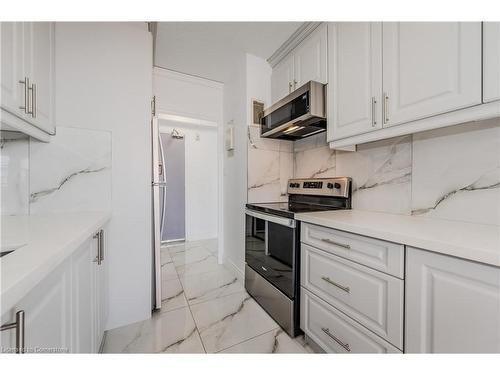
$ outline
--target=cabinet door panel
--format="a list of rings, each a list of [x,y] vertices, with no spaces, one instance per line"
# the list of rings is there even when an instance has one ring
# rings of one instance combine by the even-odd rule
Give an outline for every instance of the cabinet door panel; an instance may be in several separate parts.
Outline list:
[[[18,107],[24,105],[24,91],[22,86],[18,81],[24,79],[23,66],[23,30],[22,23],[14,22],[0,22],[1,44],[1,75],[0,79],[1,89],[1,107],[14,114],[20,115],[24,112]]]
[[[485,103],[500,100],[500,22],[484,22],[483,25],[483,102]]]
[[[311,80],[323,83],[327,83],[327,25],[321,25],[294,50],[294,84],[293,89],[296,89]]]
[[[25,310],[25,344],[28,352],[45,352],[54,353],[71,351],[71,273],[69,263],[65,262],[54,271],[36,287],[12,309],[14,315],[16,311]],[[15,346],[15,334],[12,333],[11,345]]]
[[[380,100],[382,92],[382,30],[381,23],[354,22],[346,23],[330,23],[328,30],[328,62],[329,66],[328,105],[328,141],[335,140],[372,131],[382,127],[382,118]]]
[[[387,107],[384,124],[390,126],[452,111],[481,103],[481,22],[405,22],[401,23],[383,23],[383,89],[387,94]]]
[[[93,304],[94,299],[93,270],[94,267],[93,256],[94,258],[92,242],[88,240],[74,254],[72,262],[73,309],[73,352],[80,353],[90,353],[94,351],[94,333],[92,328],[93,322],[94,305]]]
[[[412,248],[407,248],[406,303],[406,336],[405,348],[407,352],[428,353],[477,353],[500,352],[500,269],[498,268]]]
[[[27,49],[25,49],[26,75],[30,77],[31,83],[36,84],[36,117],[29,116],[27,120],[50,133],[54,133],[55,93],[55,75],[54,71],[55,63],[55,27],[53,22],[30,22],[25,24],[24,30]]]
[[[281,99],[287,95],[293,90],[293,86],[294,59],[292,53],[277,64],[273,69],[271,79],[271,94],[273,103]]]

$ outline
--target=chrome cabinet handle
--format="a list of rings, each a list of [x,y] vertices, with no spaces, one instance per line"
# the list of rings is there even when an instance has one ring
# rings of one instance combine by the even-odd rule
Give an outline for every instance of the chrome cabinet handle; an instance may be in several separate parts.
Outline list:
[[[349,352],[351,351],[349,344],[343,342],[332,334],[328,328],[321,328],[324,333],[338,344],[345,350]]]
[[[350,245],[337,242],[333,240],[326,238],[325,239],[321,239],[321,241],[337,246],[342,247],[346,249],[350,249],[351,248]]]
[[[294,79],[293,84],[294,91],[296,88],[296,86],[298,82]]]
[[[33,118],[36,118],[37,112],[37,87],[35,83],[33,83],[29,89],[31,92],[31,102],[30,100],[31,109],[29,112]]]
[[[321,279],[338,288],[348,293],[350,293],[350,288],[346,286],[344,286],[333,281],[328,277],[322,276]]]
[[[371,103],[371,107],[372,123],[372,127],[374,127],[377,125],[376,116],[376,106],[377,102],[375,97],[372,97]]]
[[[10,323],[0,326],[0,331],[12,329],[16,329],[16,353],[18,354],[25,353],[25,314],[24,310],[21,310],[16,313],[16,322]]]
[[[388,107],[389,97],[387,93],[385,93],[383,94],[384,98],[384,124],[387,124],[389,121],[389,111]]]
[[[29,101],[28,103],[30,85],[29,84],[29,78],[25,76],[24,80],[19,80],[18,82],[23,85],[24,85],[24,104],[23,106],[19,106],[19,110],[20,109],[24,110],[25,114],[29,114]]]
[[[97,241],[97,254],[95,260],[94,258],[94,262],[97,262],[98,265],[102,265],[101,264],[104,259],[104,232],[101,228],[97,233],[94,234],[93,238],[98,240]]]
[[[290,80],[289,85],[289,93],[293,92],[292,91],[292,88],[293,84]]]
[[[104,259],[104,253],[105,249],[104,240],[104,231],[102,228],[99,232],[100,250],[100,257],[101,263]]]

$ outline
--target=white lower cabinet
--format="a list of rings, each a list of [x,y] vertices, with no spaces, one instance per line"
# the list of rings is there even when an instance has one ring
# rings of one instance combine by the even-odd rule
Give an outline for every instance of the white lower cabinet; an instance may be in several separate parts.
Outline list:
[[[408,247],[406,263],[407,268],[406,289],[406,316],[405,351],[415,353],[500,353],[500,268]]]
[[[403,349],[403,302],[404,282],[398,278],[382,273],[303,244],[301,251],[301,283],[305,288],[346,314],[397,347]]]
[[[97,261],[98,251],[103,254],[103,234],[100,240],[98,235],[88,239],[66,260],[45,278],[13,307],[1,320],[2,325],[15,321],[17,311],[24,311],[25,321],[24,327],[25,337],[25,349],[27,353],[93,353],[98,352],[103,337],[105,316],[104,311],[104,263]],[[16,329],[1,331],[1,352],[14,352],[16,345]]]
[[[301,329],[317,344],[326,352],[341,353],[402,353],[397,349],[355,321],[331,306],[304,288],[301,288],[301,312],[300,310]]]
[[[23,310],[25,314],[24,330],[25,334],[25,347],[27,353],[62,353],[71,352],[71,261],[67,260],[59,266],[46,278],[42,281],[11,309],[2,319],[2,325],[15,321],[16,312]],[[13,352],[16,346],[16,338],[15,329],[2,332],[2,353]]]

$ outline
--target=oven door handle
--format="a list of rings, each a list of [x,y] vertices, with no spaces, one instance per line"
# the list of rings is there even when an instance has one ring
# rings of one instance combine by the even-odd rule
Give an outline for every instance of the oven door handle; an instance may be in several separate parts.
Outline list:
[[[266,221],[271,222],[291,228],[295,228],[296,226],[296,221],[293,219],[284,218],[272,215],[265,214],[251,210],[247,209],[245,209],[245,214]]]

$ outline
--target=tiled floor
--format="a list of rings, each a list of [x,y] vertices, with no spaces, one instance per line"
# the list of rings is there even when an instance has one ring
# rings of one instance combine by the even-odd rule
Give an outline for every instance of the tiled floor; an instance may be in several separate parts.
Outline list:
[[[181,244],[162,248],[162,309],[154,314],[151,319],[107,331],[103,351],[105,353],[305,353],[313,351],[300,338],[291,339],[275,322],[245,291],[243,283],[226,267],[217,263],[217,239],[211,239]]]

